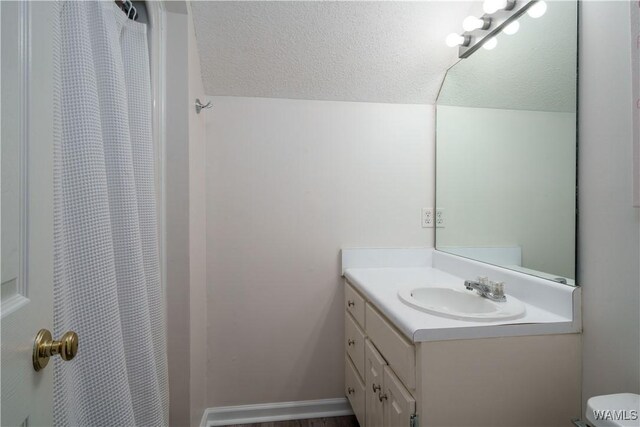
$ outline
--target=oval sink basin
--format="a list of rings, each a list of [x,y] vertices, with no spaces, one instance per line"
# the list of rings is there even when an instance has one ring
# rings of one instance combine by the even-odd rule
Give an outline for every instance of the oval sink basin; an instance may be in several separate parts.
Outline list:
[[[444,317],[462,320],[492,321],[516,319],[522,317],[526,312],[525,304],[508,294],[506,302],[495,302],[480,296],[475,291],[459,290],[448,288],[426,287],[404,290],[399,290],[398,295],[403,302],[413,308],[432,314]]]

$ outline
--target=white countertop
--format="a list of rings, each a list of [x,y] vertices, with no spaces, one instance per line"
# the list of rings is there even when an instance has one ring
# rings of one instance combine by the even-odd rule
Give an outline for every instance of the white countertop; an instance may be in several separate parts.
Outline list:
[[[428,260],[415,267],[408,266],[378,267],[364,266],[346,267],[343,272],[346,279],[387,317],[392,321],[401,332],[414,342],[477,338],[572,333],[580,332],[579,310],[557,310],[557,300],[546,309],[540,306],[541,301],[548,300],[548,293],[556,291],[559,300],[571,303],[579,300],[579,288],[574,288],[552,284],[552,290],[542,283],[541,292],[546,292],[545,298],[527,298],[531,293],[532,286],[527,276],[511,278],[514,293],[526,306],[526,315],[519,319],[503,321],[469,321],[446,318],[420,311],[406,305],[398,297],[398,290],[419,287],[450,287],[456,289],[464,289],[464,279],[429,265],[433,263],[431,253]],[[470,262],[462,258],[453,262]],[[509,282],[507,282],[507,298],[509,294]],[[523,283],[516,284],[519,278]],[[523,285],[527,290],[523,291]]]

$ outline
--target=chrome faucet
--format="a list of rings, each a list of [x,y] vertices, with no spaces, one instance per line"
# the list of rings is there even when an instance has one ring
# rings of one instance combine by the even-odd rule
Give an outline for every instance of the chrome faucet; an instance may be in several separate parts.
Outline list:
[[[476,281],[466,280],[464,284],[467,290],[476,290],[479,295],[481,296],[497,302],[506,302],[506,297],[504,293],[504,282],[495,282],[491,281],[486,277],[478,277]]]

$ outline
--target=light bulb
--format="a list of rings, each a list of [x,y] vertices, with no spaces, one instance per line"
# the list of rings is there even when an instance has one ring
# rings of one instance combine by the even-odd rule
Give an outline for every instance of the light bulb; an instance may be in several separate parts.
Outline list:
[[[490,14],[496,13],[497,11],[501,9],[505,9],[508,5],[508,1],[506,0],[485,0],[483,4],[483,9],[485,13]]]
[[[485,26],[485,20],[473,16],[469,16],[463,20],[463,29],[466,31],[472,31],[477,29],[482,28]]]
[[[490,50],[494,49],[497,45],[497,40],[495,37],[493,37],[489,39],[483,44],[484,49]]]
[[[461,35],[454,33],[452,33],[447,36],[445,41],[447,45],[447,46],[452,47],[458,46],[464,44],[465,40],[465,37]]]
[[[518,32],[520,25],[518,21],[513,21],[513,22],[506,26],[503,30],[504,33],[508,35],[512,35]]]
[[[527,10],[528,15],[533,18],[538,18],[544,15],[547,9],[547,3],[544,1],[538,1],[532,6]]]

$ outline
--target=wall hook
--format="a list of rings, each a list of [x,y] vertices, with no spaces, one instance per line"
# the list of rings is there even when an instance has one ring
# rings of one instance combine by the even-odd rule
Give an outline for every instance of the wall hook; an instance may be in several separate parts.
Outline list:
[[[202,104],[198,97],[197,99],[196,97],[195,104],[195,109],[197,114],[199,114],[200,113],[202,109],[208,109],[212,107],[212,105],[210,101],[206,104]]]

